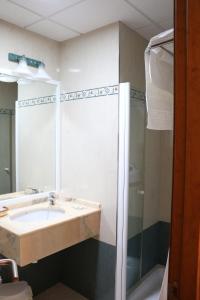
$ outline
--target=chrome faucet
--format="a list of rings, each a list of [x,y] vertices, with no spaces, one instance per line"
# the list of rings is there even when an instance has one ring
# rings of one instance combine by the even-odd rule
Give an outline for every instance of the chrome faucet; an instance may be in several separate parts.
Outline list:
[[[39,189],[35,188],[31,188],[32,193],[34,194],[38,194],[40,192]]]
[[[56,201],[56,196],[55,192],[50,192],[49,195],[48,200],[50,203],[50,205],[54,206]]]

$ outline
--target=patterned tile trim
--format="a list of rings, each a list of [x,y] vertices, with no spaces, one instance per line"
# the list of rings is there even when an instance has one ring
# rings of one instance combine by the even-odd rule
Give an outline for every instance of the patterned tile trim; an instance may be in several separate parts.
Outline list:
[[[55,95],[51,95],[49,96],[36,98],[24,100],[18,100],[18,107],[20,108],[30,106],[40,105],[47,104],[55,103],[56,101],[56,97]]]
[[[98,97],[116,95],[119,93],[119,87],[120,86],[116,85],[114,86],[110,86],[85,90],[82,91],[68,92],[61,94],[61,102],[67,101],[82,100],[90,98],[94,98]],[[32,99],[22,100],[18,100],[18,107],[20,108],[30,106],[31,106],[54,103],[56,102],[56,98],[55,94],[50,96],[42,97]]]
[[[137,90],[133,88],[131,88],[131,99],[137,99],[135,100],[145,101],[145,93],[141,91]]]
[[[93,98],[106,96],[117,95],[119,92],[119,86],[117,85],[113,86],[110,86],[98,88],[91,89],[80,91],[65,93],[61,94],[61,102],[67,101],[82,100],[90,98]]]
[[[113,85],[115,86],[110,86],[104,87],[85,90],[72,92],[68,92],[61,94],[61,102],[69,101],[82,100],[100,97],[116,95],[119,94],[119,86],[117,85]],[[54,103],[56,102],[56,98],[55,94],[50,96],[42,97],[31,99],[23,100],[19,100],[18,103],[18,107],[20,108],[30,106],[31,106]],[[131,91],[131,98],[143,101],[145,101],[145,93],[132,88]]]
[[[0,115],[14,115],[15,114],[15,110],[11,109],[0,109]]]

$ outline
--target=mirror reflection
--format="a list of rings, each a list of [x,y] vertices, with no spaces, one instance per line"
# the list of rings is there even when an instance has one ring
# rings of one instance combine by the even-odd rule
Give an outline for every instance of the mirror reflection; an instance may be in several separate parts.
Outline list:
[[[30,194],[51,191],[56,189],[56,169],[55,165],[56,161],[55,156],[56,146],[56,85],[51,84],[44,82],[38,82],[25,79],[21,79],[16,82],[6,82],[0,81],[0,199],[3,199],[20,196],[24,194]]]

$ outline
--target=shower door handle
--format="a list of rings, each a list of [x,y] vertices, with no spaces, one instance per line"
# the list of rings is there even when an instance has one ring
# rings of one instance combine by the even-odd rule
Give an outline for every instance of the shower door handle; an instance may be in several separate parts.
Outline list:
[[[144,194],[144,190],[139,190],[138,189],[137,194],[143,196]]]
[[[4,168],[5,173],[9,175],[10,173],[10,169],[8,168]]]

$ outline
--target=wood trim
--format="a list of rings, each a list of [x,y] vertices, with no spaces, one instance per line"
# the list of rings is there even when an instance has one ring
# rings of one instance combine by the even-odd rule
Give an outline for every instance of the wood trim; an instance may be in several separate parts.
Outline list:
[[[200,299],[200,225],[199,227],[199,242],[198,257],[199,257],[198,262],[198,268],[197,283],[197,299]]]
[[[179,299],[179,290],[177,287],[180,281],[181,256],[182,242],[182,232],[183,224],[184,202],[185,174],[185,158],[186,136],[186,61],[186,26],[185,21],[186,15],[186,11],[185,1],[177,0],[175,3],[175,34],[174,41],[175,46],[174,53],[175,84],[174,91],[175,96],[174,115],[174,156],[173,179],[172,213],[171,228],[171,244],[170,251],[169,274],[169,300]]]
[[[169,284],[169,292],[168,299],[193,300],[199,300],[198,296],[199,290],[199,241],[200,207],[200,99],[200,20],[199,16],[200,6],[200,0],[176,0],[175,3],[175,135],[174,150],[173,193],[172,216],[171,248],[170,259]]]

